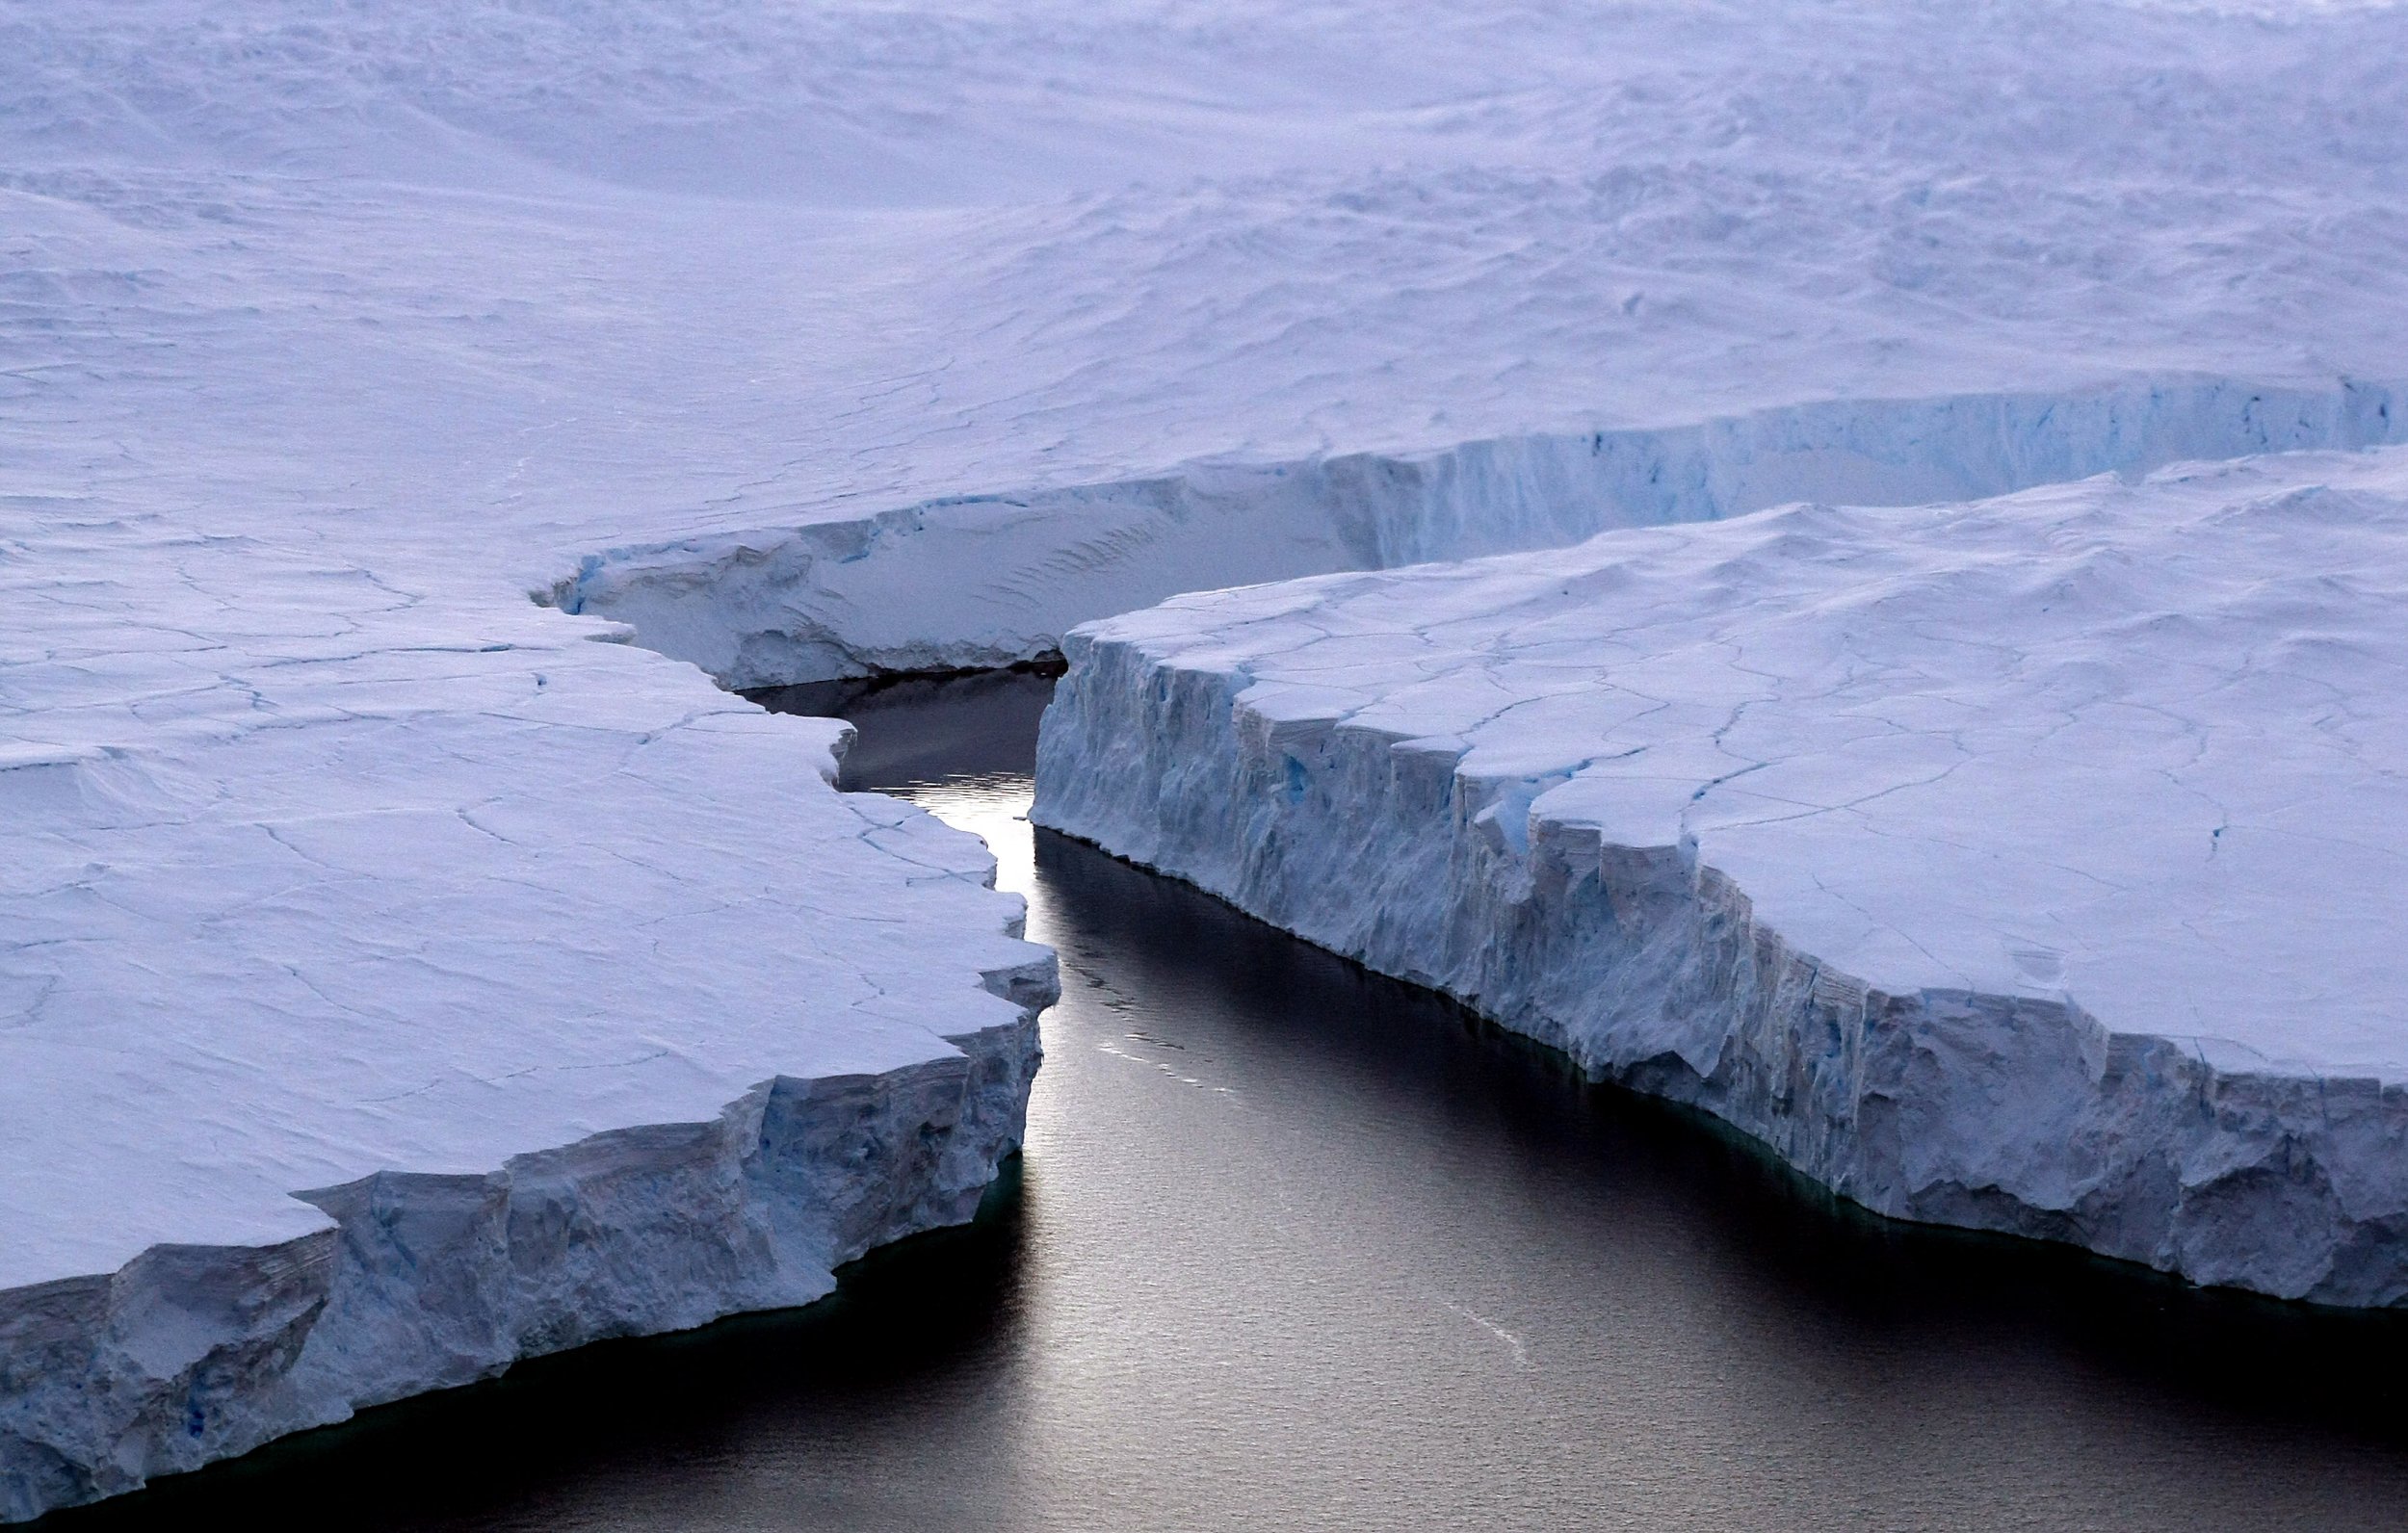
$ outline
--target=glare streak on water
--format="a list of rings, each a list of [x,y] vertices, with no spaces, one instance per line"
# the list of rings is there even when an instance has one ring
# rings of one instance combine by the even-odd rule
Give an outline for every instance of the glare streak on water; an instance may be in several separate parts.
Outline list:
[[[1746,1146],[1669,1109],[1577,1081],[1560,1060],[1268,929],[1192,892],[1027,825],[1028,762],[1048,682],[1025,675],[767,696],[772,707],[845,714],[862,728],[847,785],[896,790],[995,848],[999,884],[1028,896],[1031,936],[1060,949],[1064,999],[1049,1015],[1025,1158],[975,1227],[864,1261],[828,1306],[526,1364],[498,1384],[406,1406],[100,1511],[92,1525],[160,1527],[226,1509],[258,1522],[340,1504],[347,1526],[440,1529],[1092,1528],[2396,1528],[2408,1504],[2403,1325],[2203,1293],[2077,1254],[1888,1225],[1830,1205]]]

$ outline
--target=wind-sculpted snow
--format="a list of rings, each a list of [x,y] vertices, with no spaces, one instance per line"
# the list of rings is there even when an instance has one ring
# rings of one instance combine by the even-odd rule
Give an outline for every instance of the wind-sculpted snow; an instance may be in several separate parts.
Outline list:
[[[1017,939],[1021,910],[975,842],[893,800],[830,788],[841,726],[771,717],[589,622],[440,594],[432,580],[86,511],[85,527],[0,546],[0,597],[13,616],[0,660],[0,1517],[90,1499],[403,1394],[474,1380],[532,1353],[821,1297],[836,1265],[901,1234],[967,1218],[1020,1131],[1052,955]]]
[[[1041,742],[1035,819],[1178,875],[1372,967],[1444,989],[1604,1076],[1708,1108],[1843,1194],[1889,1214],[2062,1239],[2212,1283],[2357,1306],[2408,1299],[2408,731],[2395,703],[2408,678],[2408,451],[2172,467],[2136,485],[2099,480],[1971,504],[1891,510],[1797,505],[1721,524],[1611,533],[1569,550],[1197,594],[1079,630]]]

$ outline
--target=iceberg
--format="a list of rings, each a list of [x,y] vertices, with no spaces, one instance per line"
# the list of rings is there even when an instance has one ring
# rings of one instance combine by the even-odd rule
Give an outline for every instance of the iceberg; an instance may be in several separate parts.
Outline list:
[[[969,1217],[1020,1132],[1055,970],[1051,951],[1020,941],[1020,897],[996,892],[984,848],[901,802],[831,787],[845,726],[772,716],[594,621],[443,594],[436,581],[132,523],[18,545],[0,572],[0,603],[43,621],[9,636],[0,731],[0,1517],[19,1519],[122,1491],[385,1400],[486,1377],[523,1356],[822,1297],[837,1266],[877,1244]]]
[[[2197,458],[2402,442],[2408,9],[2047,3],[1492,5],[730,5],[704,0],[327,7],[313,0],[126,0],[13,8],[0,27],[0,1518],[25,1518],[552,1347],[808,1298],[865,1245],[962,1215],[1016,1135],[1050,972],[967,839],[824,781],[837,734],[759,714],[715,689],[1029,659],[1083,623],[1202,587],[1575,545],[1602,532],[1734,518],[1796,500],[1916,507]],[[2204,1041],[2186,1071],[2249,1080]]]
[[[1795,505],[1722,522],[1605,533],[1573,549],[1197,593],[1071,632],[1068,669],[1041,729],[1034,820],[1201,886],[1249,913],[1564,1050],[1589,1075],[1703,1107],[1828,1187],[1886,1215],[2068,1241],[2200,1281],[2344,1306],[2408,1299],[2407,887],[2408,736],[2392,702],[2408,669],[2408,451],[2173,465],[2135,483],[2105,478],[1996,499],[1900,509]]]

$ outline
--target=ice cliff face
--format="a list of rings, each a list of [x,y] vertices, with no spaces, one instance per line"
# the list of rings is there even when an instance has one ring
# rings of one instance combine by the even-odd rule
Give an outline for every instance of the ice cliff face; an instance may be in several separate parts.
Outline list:
[[[1050,998],[1033,974],[1014,987],[1020,1019],[948,1039],[957,1053],[872,1075],[770,1078],[711,1120],[613,1130],[476,1173],[393,1171],[297,1195],[324,1214],[324,1229],[273,1244],[155,1244],[118,1271],[0,1289],[0,1518],[14,1520],[120,1493],[379,1403],[488,1377],[520,1360],[598,1339],[692,1328],[734,1312],[805,1304],[832,1290],[832,1269],[879,1244],[970,1218],[1003,1156],[1017,1149],[1038,1051],[1034,1012]]]
[[[1212,585],[1570,540],[1613,524],[1753,509],[1795,497],[1910,504],[2201,455],[2356,443],[2344,433],[2255,430],[2247,397],[2336,419],[2353,384],[2396,384],[2408,344],[2408,220],[2396,146],[2408,133],[2408,13],[2390,7],[1884,3],[1368,4],[737,6],[715,0],[452,0],[333,11],[306,0],[19,7],[0,23],[0,363],[12,489],[102,491],[233,530],[304,528],[374,558],[438,557],[467,579],[612,615],[737,685],[1023,655],[1077,621]]]
[[[1054,971],[978,843],[894,800],[832,789],[841,725],[769,716],[604,626],[449,591],[427,572],[179,531],[88,505],[82,524],[13,541],[0,558],[0,603],[15,617],[0,658],[0,1516],[13,1520],[126,1490],[383,1400],[487,1376],[525,1355],[821,1297],[839,1264],[886,1240],[966,1218],[1017,1144]]]
[[[584,638],[601,616],[736,685],[1024,658],[1082,620],[1197,586],[1574,542],[1604,528],[1720,518],[1797,497],[1913,504],[2201,455],[2396,441],[2408,306],[2398,146],[2408,135],[2408,10],[2054,3],[1266,4],[767,5],[722,0],[324,6],[313,0],[133,0],[0,11],[0,1511],[21,1516],[555,1344],[807,1295],[860,1243],[957,1214],[1014,1129],[1040,972],[972,849],[903,810],[835,796],[811,769],[826,741],[752,715],[686,666]],[[1511,885],[1523,820],[1502,815],[1496,878]]]
[[[2100,481],[1972,505],[1886,511],[1793,507],[1720,525],[1610,533],[1568,551],[1200,594],[1079,630],[1041,741],[1035,819],[1182,877],[1375,969],[1443,989],[1608,1078],[1714,1111],[1834,1190],[1892,1215],[2065,1240],[2212,1283],[2354,1306],[2408,1299],[2408,1033],[2398,867],[2408,745],[2387,702],[2408,663],[2408,456],[2384,453],[2174,469],[2134,487]]]
[[[786,531],[687,539],[591,557],[546,595],[561,608],[626,620],[648,647],[693,662],[734,688],[891,671],[1001,666],[1054,652],[1070,627],[1193,590],[1571,544],[1607,529],[1718,519],[1802,498],[1894,506],[1998,493],[2107,472],[2133,474],[2184,458],[2385,443],[2408,438],[2408,392],[2373,382],[2297,388],[2193,379],[2042,395],[1806,404],[1685,427],[1484,440],[1419,455],[1357,454],[1264,466],[1200,464],[1160,477],[1011,496],[957,497]]]

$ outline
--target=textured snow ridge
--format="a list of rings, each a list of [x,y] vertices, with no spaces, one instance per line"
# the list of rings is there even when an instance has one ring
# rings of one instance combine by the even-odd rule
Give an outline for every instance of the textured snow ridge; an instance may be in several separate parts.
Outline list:
[[[842,725],[772,717],[599,625],[395,562],[373,573],[330,556],[61,501],[40,507],[48,529],[0,545],[0,1519],[109,1495],[394,1397],[487,1376],[520,1357],[823,1296],[836,1266],[882,1241],[969,1217],[1001,1159],[1016,1150],[1055,971],[979,844],[901,802],[831,787]]]
[[[1896,510],[1795,506],[1718,524],[1610,533],[1571,550],[1199,594],[1078,630],[1040,746],[1035,819],[1194,882],[1269,921],[1388,973],[1443,989],[1608,1078],[1714,1111],[1831,1188],[1887,1214],[2074,1242],[2206,1282],[2360,1307],[2408,1298],[2408,731],[2395,708],[2408,660],[2408,455],[2386,450],[2173,467],[2134,485],[2105,479],[1966,505]]]
[[[589,558],[544,599],[630,623],[642,644],[694,663],[737,689],[890,671],[1000,666],[1052,652],[1070,627],[1191,590],[1571,544],[1606,529],[1718,519],[1802,498],[1900,506],[2000,493],[2107,472],[2137,473],[2173,461],[2322,447],[2361,447],[2408,438],[2408,390],[2345,381],[2318,391],[2208,379],[2109,386],[2065,396],[1989,395],[1905,402],[1841,402],[1786,407],[1687,427],[1489,439],[1417,456],[1363,453],[1271,465],[1199,464],[1164,476],[1019,495],[940,499],[868,517],[626,549]]]

